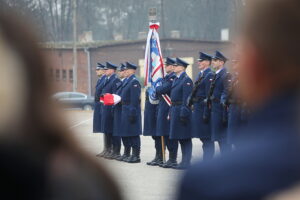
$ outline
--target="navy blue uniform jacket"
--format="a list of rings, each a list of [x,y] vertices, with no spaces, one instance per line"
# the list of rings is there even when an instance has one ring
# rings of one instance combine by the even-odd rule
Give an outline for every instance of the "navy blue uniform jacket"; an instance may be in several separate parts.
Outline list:
[[[228,78],[230,78],[230,76],[227,72],[226,68],[223,68],[216,76],[215,86],[212,97],[213,98],[212,102],[211,111],[211,122],[212,140],[214,141],[227,140],[227,122],[224,122],[224,119],[226,119],[228,114],[222,104],[226,104],[226,102],[228,94]]]
[[[207,139],[211,139],[211,129],[209,121],[205,122],[204,121],[204,117],[209,120],[210,116],[210,110],[204,100],[205,100],[208,95],[209,89],[211,84],[211,80],[214,74],[213,73],[210,68],[207,68],[203,73],[203,78],[198,87],[197,90],[195,97],[196,98],[193,104],[194,105],[194,109],[192,115],[192,136],[196,138]],[[200,72],[199,75],[197,79],[198,80],[202,75]]]
[[[112,134],[113,132],[113,119],[112,106],[103,105],[102,108],[102,115],[101,124],[102,132],[106,134]],[[108,93],[112,94],[115,89],[120,81],[116,74],[114,74],[108,79],[106,78],[103,84],[102,95]]]
[[[172,105],[170,115],[171,120],[170,125],[170,139],[189,139],[192,137],[191,134],[191,111],[187,106],[187,100],[191,92],[193,87],[193,83],[192,81],[184,71],[180,76],[181,77],[175,79],[172,85],[171,93],[171,97]],[[179,119],[183,118],[186,122],[184,123]]]
[[[141,86],[139,82],[136,78],[135,75],[131,75],[133,76],[128,77],[123,84],[122,89],[121,95],[122,101],[122,111],[121,124],[122,130],[121,137],[137,136],[141,134],[142,133],[141,120],[141,90]]]
[[[121,136],[122,134],[121,120],[122,114],[122,104],[120,101],[117,105],[113,106],[113,114],[114,118],[113,123],[113,136]],[[113,94],[115,94],[121,96],[123,85],[125,83],[126,79],[125,79],[122,81],[117,83],[117,86],[113,92]]]
[[[157,113],[158,105],[156,104],[151,104],[149,100],[149,97],[148,90],[146,90],[145,101],[144,119],[143,135],[146,136],[156,136],[156,129],[157,117]]]
[[[175,73],[171,73],[167,75],[166,75],[162,81],[162,85],[157,87],[156,90],[157,95],[159,95],[158,115],[157,118],[157,136],[169,136],[170,128],[170,119],[169,117],[170,107],[163,98],[162,95],[167,95],[170,97],[171,90],[173,82],[176,77]]]
[[[94,109],[93,126],[93,133],[100,133],[102,132],[101,125],[102,106],[102,104],[100,102],[100,98],[102,91],[104,81],[106,77],[104,74],[102,77],[98,79],[95,89],[95,104]]]

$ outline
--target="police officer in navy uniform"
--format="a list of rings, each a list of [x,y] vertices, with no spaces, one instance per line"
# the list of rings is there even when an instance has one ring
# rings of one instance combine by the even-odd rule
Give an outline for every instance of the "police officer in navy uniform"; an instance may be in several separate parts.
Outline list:
[[[102,115],[101,124],[102,132],[107,136],[108,152],[104,157],[108,159],[112,159],[115,157],[120,155],[121,142],[121,138],[118,136],[113,136],[113,114],[112,110],[113,106],[109,105],[103,105],[102,110]],[[115,72],[116,72],[117,66],[109,62],[106,62],[106,64],[105,69],[104,67],[106,77],[103,84],[102,95],[108,93],[112,94],[116,89],[115,89],[119,83],[120,85],[120,80],[117,76]]]
[[[186,73],[185,71],[189,64],[179,58],[176,58],[176,62],[174,70],[176,74],[176,78],[173,82],[171,92],[171,97],[172,105],[170,115],[170,139],[178,140],[181,146],[182,154],[182,159],[181,163],[172,168],[179,169],[184,169],[189,168],[192,154],[191,116],[191,110],[187,105],[187,101],[190,94],[193,88],[193,83],[190,77]]]
[[[132,154],[129,158],[124,160],[125,162],[132,163],[137,163],[141,162],[140,157],[141,145],[140,134],[142,133],[141,116],[141,86],[135,75],[136,70],[137,66],[131,63],[126,62],[125,68],[125,72],[126,78],[123,83],[121,95],[122,111],[121,123],[122,131],[121,135],[124,140],[130,144],[130,149],[132,149]]]
[[[165,65],[165,69],[166,75],[163,79],[161,83],[161,84],[156,87],[156,93],[159,97],[158,113],[157,122],[157,136],[159,136],[159,140],[157,141],[158,151],[162,151],[161,142],[161,136],[165,137],[164,138],[165,145],[167,148],[169,152],[169,160],[165,163],[156,162],[155,165],[159,165],[160,167],[167,168],[171,168],[177,166],[178,141],[173,139],[169,139],[170,127],[170,106],[163,97],[163,95],[168,95],[166,96],[170,97],[171,90],[174,79],[175,81],[176,75],[174,72],[174,65],[176,64],[176,60],[167,57],[166,60]]]
[[[158,165],[158,163],[162,163],[162,153],[161,148],[162,148],[160,140],[160,137],[156,136],[156,132],[157,114],[158,104],[154,104],[150,102],[149,97],[149,89],[151,88],[148,88],[145,93],[145,103],[144,116],[144,120],[143,135],[146,136],[152,136],[153,139],[155,144],[155,148],[156,152],[155,157],[151,162],[147,162],[147,165],[154,166],[154,165]]]
[[[203,160],[209,160],[213,158],[215,150],[214,143],[211,139],[211,127],[209,122],[210,116],[210,109],[207,105],[205,101],[209,91],[211,83],[211,79],[213,78],[214,74],[210,68],[212,60],[212,56],[209,55],[202,52],[200,52],[198,61],[200,72],[194,84],[194,87],[191,95],[189,99],[189,106],[193,105],[192,122],[192,136],[195,138],[200,138],[202,143],[203,155]]]
[[[100,63],[96,63],[99,65],[96,67],[96,71],[98,78],[99,76],[95,89],[95,104],[94,108],[93,127],[93,133],[102,133],[101,124],[102,106],[102,105],[100,102],[100,98],[102,91],[104,81],[106,77],[105,75],[105,71],[104,70],[105,66]],[[104,136],[104,150],[100,153],[96,155],[99,157],[103,157],[107,152],[107,139],[105,135]]]
[[[216,51],[215,55],[213,58],[213,67],[215,68],[216,72],[212,80],[212,81],[209,93],[210,93],[208,98],[210,103],[211,109],[211,123],[212,137],[212,141],[217,141],[219,145],[221,154],[230,151],[230,146],[227,140],[227,129],[228,117],[227,106],[226,101],[228,97],[228,86],[230,75],[225,67],[225,64],[228,59],[220,52]]]
[[[245,103],[240,99],[236,93],[237,88],[239,83],[239,78],[237,70],[236,72],[236,67],[238,63],[238,59],[234,59],[233,61],[232,59],[231,75],[231,79],[229,79],[228,103],[228,128],[227,132],[228,136],[228,141],[229,145],[235,146],[236,142],[237,141],[239,136],[238,132],[246,122],[245,121],[247,117],[243,115],[246,115],[246,110]]]
[[[123,130],[121,125],[122,111],[122,104],[120,101],[118,104],[113,107],[114,121],[114,123],[113,136],[117,136],[121,137],[122,135],[122,130]],[[126,79],[125,74],[125,65],[121,63],[121,64],[118,71],[118,76],[121,81],[122,82],[117,83],[117,87],[115,89],[114,94],[121,96],[123,85],[124,84]],[[119,161],[123,161],[129,158],[130,156],[130,150],[131,152],[130,143],[129,144],[128,140],[124,140],[124,138],[122,138],[122,142],[124,147],[124,154],[119,156],[116,156],[115,159]]]

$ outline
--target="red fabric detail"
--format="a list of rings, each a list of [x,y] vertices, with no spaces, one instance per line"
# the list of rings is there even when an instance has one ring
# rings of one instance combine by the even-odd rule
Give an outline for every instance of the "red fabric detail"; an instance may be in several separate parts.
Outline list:
[[[150,29],[154,29],[158,30],[160,26],[157,24],[152,24],[151,26],[150,24]]]
[[[103,104],[107,106],[115,105],[114,104],[114,96],[112,94],[108,93],[106,93],[103,97]]]

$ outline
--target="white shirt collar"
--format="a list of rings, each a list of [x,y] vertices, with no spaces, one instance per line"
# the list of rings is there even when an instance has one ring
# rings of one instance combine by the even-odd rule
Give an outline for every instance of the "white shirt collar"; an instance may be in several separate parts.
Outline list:
[[[178,79],[179,77],[180,79],[180,77],[184,72],[179,73],[181,74],[176,75]]]
[[[217,75],[223,68],[222,68],[218,70],[216,72]]]

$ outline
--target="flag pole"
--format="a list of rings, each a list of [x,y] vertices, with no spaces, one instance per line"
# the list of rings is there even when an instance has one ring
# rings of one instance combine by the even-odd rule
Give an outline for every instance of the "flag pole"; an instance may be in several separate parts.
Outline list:
[[[149,11],[149,18],[150,24],[153,23],[157,23],[157,16],[156,12],[157,12],[156,8],[150,8]],[[165,143],[164,136],[161,136],[161,146],[162,150],[163,162],[164,163],[166,162],[165,147]],[[147,57],[149,58],[149,56],[147,56],[147,52],[148,53],[149,53],[147,48],[146,49],[145,63],[147,62],[148,68],[149,66],[149,61],[147,61]],[[168,104],[169,105],[170,105],[167,99],[168,98],[164,96],[166,95],[162,95],[164,99]],[[152,76],[146,72],[146,79],[150,78],[148,77],[149,76]],[[161,53],[160,49],[159,48],[160,56],[162,56]],[[147,81],[149,80],[145,80],[145,83],[149,82]],[[162,71],[163,69],[164,71],[163,67],[162,65]],[[146,71],[148,70],[146,69],[145,69]],[[148,40],[147,43],[148,45]],[[161,63],[162,64],[163,66],[163,63]],[[164,77],[164,72],[163,75]],[[147,76],[147,74],[149,75]],[[148,37],[149,39],[149,36]],[[158,42],[159,44],[159,41]]]

